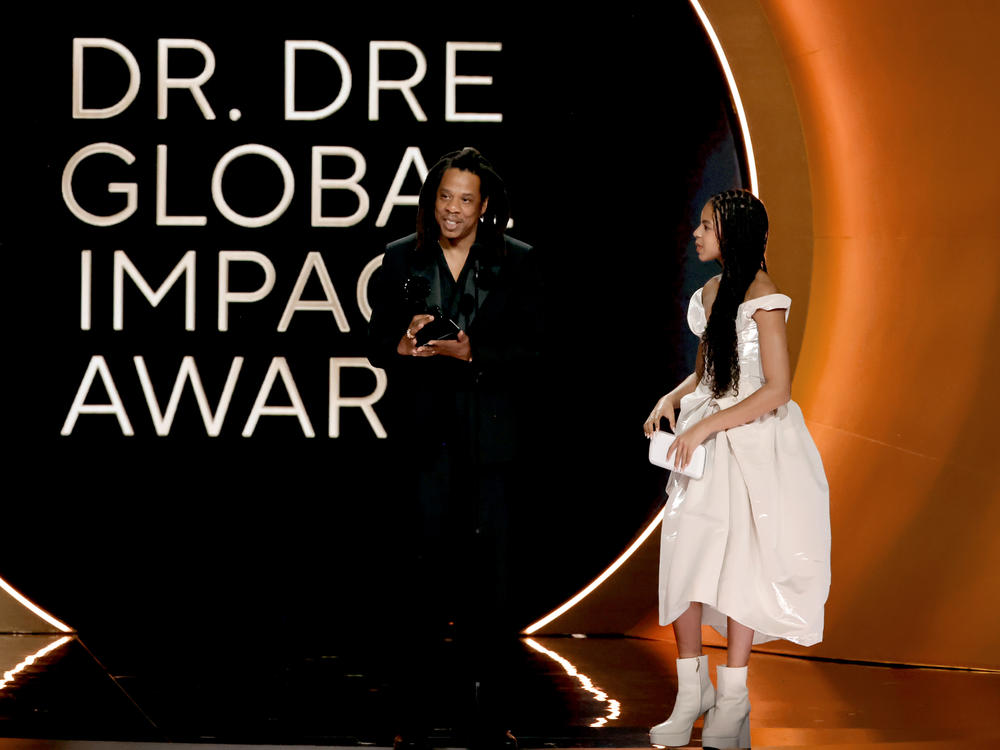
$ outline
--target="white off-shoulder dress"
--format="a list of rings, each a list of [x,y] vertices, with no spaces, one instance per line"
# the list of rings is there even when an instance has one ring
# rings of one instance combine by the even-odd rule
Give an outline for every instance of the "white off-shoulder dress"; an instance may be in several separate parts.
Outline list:
[[[673,472],[669,477],[661,540],[659,578],[659,624],[670,625],[693,602],[703,602],[703,623],[726,635],[728,616],[755,631],[754,644],[780,638],[806,646],[822,641],[825,603],[830,585],[830,535],[828,487],[821,460],[796,403],[791,401],[747,424],[716,433],[706,441],[706,469],[698,481]],[[741,303],[736,320],[740,374],[738,395],[727,394],[717,400],[704,380],[681,401],[677,432],[748,397],[764,383],[757,326],[752,316],[759,310],[784,309],[787,321],[791,299],[783,294],[771,294]],[[687,317],[691,330],[700,337],[707,325],[701,289],[691,299]]]

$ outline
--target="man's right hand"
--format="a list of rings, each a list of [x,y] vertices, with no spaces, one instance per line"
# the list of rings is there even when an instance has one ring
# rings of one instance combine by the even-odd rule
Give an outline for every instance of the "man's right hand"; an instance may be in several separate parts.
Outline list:
[[[425,346],[417,346],[416,341],[416,333],[427,324],[434,320],[434,316],[427,314],[421,314],[413,317],[406,331],[397,346],[397,352],[403,356],[435,356],[437,353],[433,348]]]

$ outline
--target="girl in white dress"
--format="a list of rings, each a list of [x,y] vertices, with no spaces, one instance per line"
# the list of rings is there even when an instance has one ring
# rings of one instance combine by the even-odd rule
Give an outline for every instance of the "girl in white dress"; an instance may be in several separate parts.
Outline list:
[[[798,406],[790,398],[790,372],[785,330],[791,299],[780,293],[766,272],[764,257],[768,228],[765,206],[748,191],[734,190],[715,195],[705,206],[694,234],[699,260],[719,262],[724,270],[693,295],[688,312],[689,327],[700,337],[696,371],[657,402],[643,428],[650,438],[665,417],[677,436],[667,453],[678,466],[686,467],[696,446],[706,445],[705,472],[699,480],[674,472],[669,477],[661,540],[659,598],[660,625],[673,625],[678,651],[678,694],[670,718],[650,730],[652,745],[686,746],[695,720],[707,713],[701,740],[704,747],[750,747],[749,700],[746,681],[751,645],[779,638],[809,646],[822,639],[823,609],[829,586],[830,535],[827,485],[820,457],[808,433]],[[701,641],[701,624],[711,625],[728,639],[727,665],[718,667],[718,693],[712,685]]]

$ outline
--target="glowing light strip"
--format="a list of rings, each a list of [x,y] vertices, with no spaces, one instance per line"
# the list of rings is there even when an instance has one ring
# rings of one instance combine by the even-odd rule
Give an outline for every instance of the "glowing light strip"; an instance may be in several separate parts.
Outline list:
[[[642,544],[661,522],[665,511],[661,509],[659,513],[628,549],[591,583],[577,594],[558,608],[524,629],[523,633],[530,635],[567,611],[588,595],[599,586],[621,566]]]
[[[746,152],[751,188],[751,192],[759,197],[759,187],[754,153],[750,137],[748,124],[739,91],[731,69],[721,44],[706,14],[697,0],[690,0],[693,9],[700,19],[711,42],[724,72],[736,109],[741,129]]]
[[[579,672],[573,664],[559,654],[540,645],[534,639],[528,638],[524,642],[537,651],[544,654],[561,665],[568,675],[574,677],[580,682],[583,689],[593,694],[596,701],[608,704],[608,716],[597,718],[589,727],[601,727],[609,721],[619,719],[621,712],[621,702],[608,697],[607,693],[594,684],[588,676]]]
[[[35,662],[36,660],[57,649],[72,639],[70,636],[63,636],[56,641],[41,649],[31,655],[11,669],[3,673],[2,679],[0,679],[0,691],[13,681],[16,675]]]
[[[21,594],[3,579],[0,577],[0,587],[21,604],[39,617],[44,620],[57,629],[64,632],[74,632],[73,629],[63,623],[36,605]]]
[[[754,153],[747,120],[741,97],[736,82],[720,41],[698,0],[690,0],[693,9],[700,20],[712,44],[725,75],[739,120],[747,161],[752,193],[759,196],[759,184]],[[526,628],[523,632],[530,635],[567,611],[592,592],[628,559],[662,520],[662,510],[635,542],[610,566],[588,586],[571,599],[555,610]]]

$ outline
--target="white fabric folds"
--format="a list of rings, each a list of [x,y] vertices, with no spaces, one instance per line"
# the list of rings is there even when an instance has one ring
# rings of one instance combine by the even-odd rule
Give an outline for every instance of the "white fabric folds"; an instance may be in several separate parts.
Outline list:
[[[728,616],[755,631],[754,644],[780,638],[806,646],[822,641],[824,607],[830,584],[830,532],[827,482],[819,454],[809,434],[798,405],[791,401],[750,423],[714,434],[705,444],[706,464],[702,479],[692,479],[675,472],[668,478],[666,506],[662,528],[659,581],[659,616],[662,626],[671,623],[694,602],[703,602],[703,622],[726,636]],[[759,310],[785,309],[787,317],[791,301],[786,295],[773,294],[743,302],[736,313],[740,370],[739,393],[715,399],[705,381],[681,401],[677,432],[749,396],[763,384],[757,327],[752,315]],[[707,323],[700,290],[692,298],[688,313],[689,326],[699,336]]]

